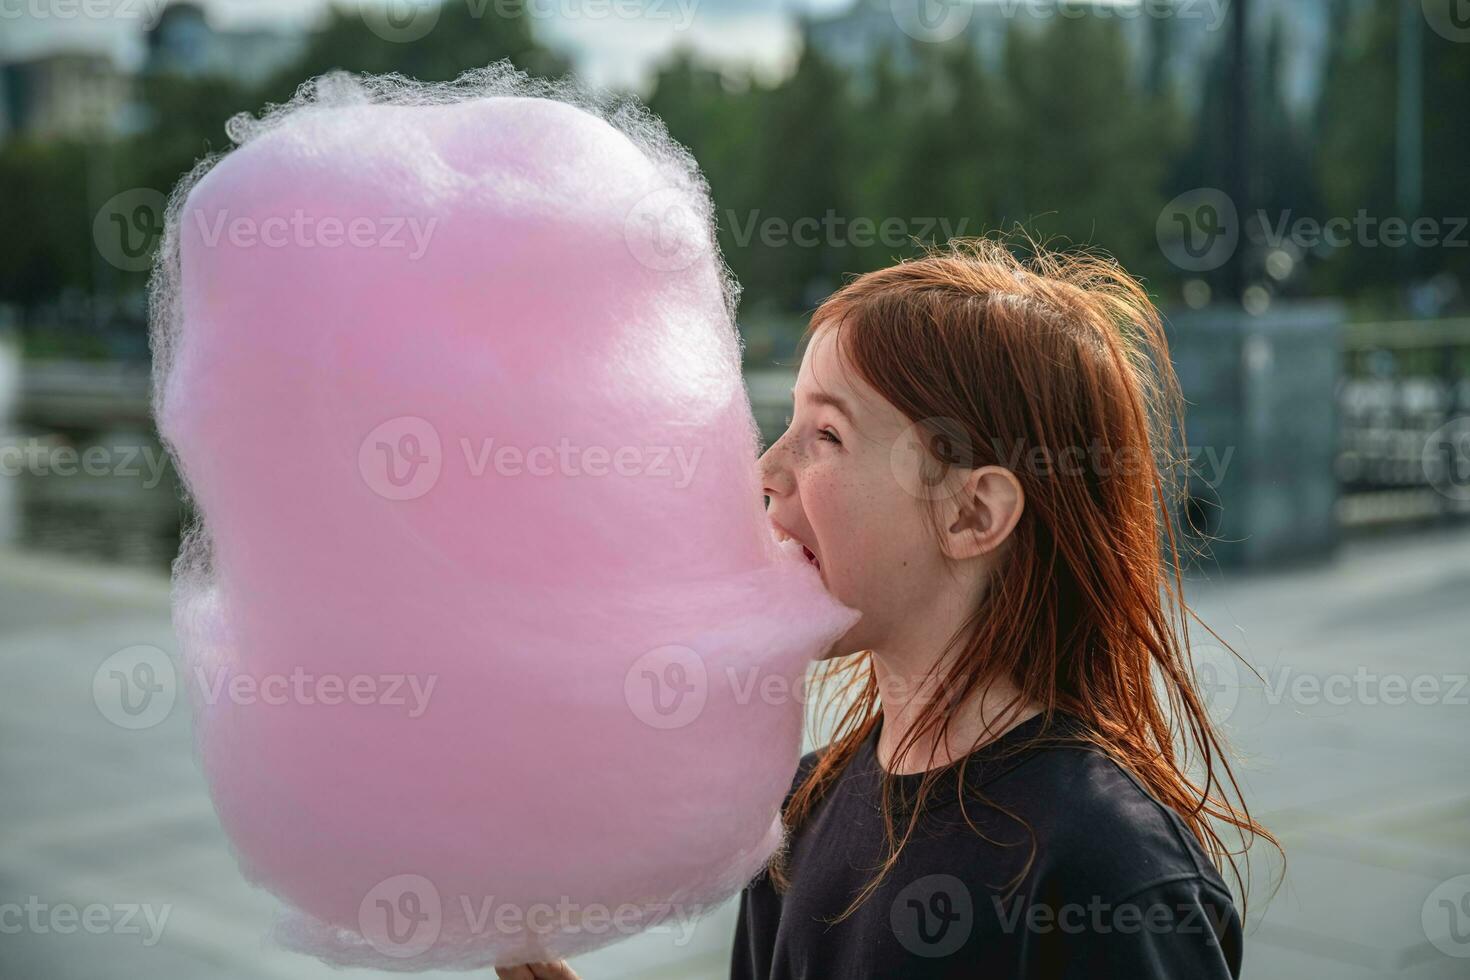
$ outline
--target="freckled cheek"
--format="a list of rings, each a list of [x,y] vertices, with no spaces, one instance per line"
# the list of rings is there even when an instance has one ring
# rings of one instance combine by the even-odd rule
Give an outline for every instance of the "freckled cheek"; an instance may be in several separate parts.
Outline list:
[[[815,533],[819,548],[825,557],[835,560],[856,553],[864,536],[867,519],[862,513],[860,494],[855,494],[850,482],[828,469],[816,469],[809,472],[802,488],[802,498],[805,517]]]
[[[918,567],[926,560],[932,533],[913,497],[896,491],[891,482],[885,482],[886,474],[845,473],[812,483],[806,514],[824,548],[824,554],[850,585],[853,576],[878,567]]]

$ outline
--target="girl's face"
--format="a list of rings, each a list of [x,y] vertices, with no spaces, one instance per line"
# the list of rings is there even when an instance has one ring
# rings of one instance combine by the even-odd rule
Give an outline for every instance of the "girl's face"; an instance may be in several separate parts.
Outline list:
[[[834,656],[866,649],[884,649],[903,632],[900,625],[930,610],[955,587],[944,555],[924,511],[932,492],[920,478],[920,448],[913,424],[846,365],[837,351],[835,330],[823,328],[814,335],[804,355],[794,390],[794,411],[786,432],[763,453],[760,463],[769,516],[778,531],[798,540],[811,554],[829,591],[841,602],[862,612],[862,618],[830,651]]]

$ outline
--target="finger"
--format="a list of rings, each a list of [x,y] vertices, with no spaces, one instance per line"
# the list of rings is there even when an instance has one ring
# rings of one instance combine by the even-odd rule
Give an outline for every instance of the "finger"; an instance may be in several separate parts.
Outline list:
[[[496,967],[495,971],[499,980],[536,980],[535,975],[531,970],[529,965],[520,965],[511,967]]]
[[[580,980],[577,975],[564,960],[554,962],[530,964],[534,980]]]

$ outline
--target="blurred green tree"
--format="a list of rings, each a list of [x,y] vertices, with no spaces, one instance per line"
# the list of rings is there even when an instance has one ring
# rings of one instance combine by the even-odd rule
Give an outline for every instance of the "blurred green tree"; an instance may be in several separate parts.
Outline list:
[[[400,39],[380,21],[371,21],[373,7],[332,4],[324,28],[314,33],[302,57],[276,75],[259,94],[264,101],[285,102],[303,80],[336,69],[357,73],[398,73],[423,81],[447,81],[467,71],[505,59],[534,76],[551,78],[563,76],[571,67],[564,57],[542,45],[533,34],[531,12],[513,2],[471,4],[450,1],[441,4],[430,28],[420,37],[416,30]]]
[[[1181,126],[1166,95],[1150,93],[1145,79],[1136,72],[1118,20],[1080,16],[1054,19],[1038,30],[1019,25],[1008,32],[1005,59],[1006,86],[1000,125],[994,139],[1008,211],[1000,217],[1005,224],[1020,222],[1036,237],[1104,248],[1137,275],[1171,274],[1156,244],[1155,222],[1165,202],[1164,179],[1183,144]],[[1058,71],[1059,65],[1076,66],[1076,71]]]
[[[0,300],[17,305],[23,330],[29,327],[33,309],[69,288],[88,289],[93,271],[92,215],[88,208],[88,147],[76,141],[38,142],[14,139],[0,149],[0,229]]]

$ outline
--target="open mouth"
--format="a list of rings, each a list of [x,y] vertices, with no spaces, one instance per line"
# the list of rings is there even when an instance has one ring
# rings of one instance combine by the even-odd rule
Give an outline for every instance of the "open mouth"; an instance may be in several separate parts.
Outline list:
[[[804,556],[808,563],[820,570],[821,565],[814,552],[793,535],[788,532],[778,524],[771,522],[779,541],[791,540],[800,545]]]

